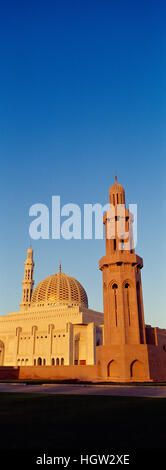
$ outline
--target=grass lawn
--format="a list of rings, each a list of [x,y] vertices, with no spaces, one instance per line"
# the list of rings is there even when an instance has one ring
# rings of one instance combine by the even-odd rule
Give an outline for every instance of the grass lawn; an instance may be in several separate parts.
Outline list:
[[[69,449],[76,451],[83,449],[89,450],[93,448],[99,451],[104,449],[117,448],[141,449],[148,448],[165,448],[166,438],[166,399],[146,398],[101,396],[61,395],[21,393],[0,393],[0,423],[1,427],[0,446],[0,450],[14,449],[19,450],[29,450],[40,449],[44,450]]]

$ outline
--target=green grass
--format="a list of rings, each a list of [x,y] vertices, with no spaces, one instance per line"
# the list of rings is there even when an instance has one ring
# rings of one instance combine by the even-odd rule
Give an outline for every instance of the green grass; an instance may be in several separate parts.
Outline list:
[[[43,449],[41,450],[72,449],[76,451],[82,449],[90,450],[95,448],[99,451],[100,449],[121,448],[139,449],[148,448],[164,448],[166,440],[166,428],[165,424],[166,410],[166,399],[138,398],[103,396],[57,395],[22,393],[0,393],[0,421],[1,429],[0,450],[11,449],[23,450]]]

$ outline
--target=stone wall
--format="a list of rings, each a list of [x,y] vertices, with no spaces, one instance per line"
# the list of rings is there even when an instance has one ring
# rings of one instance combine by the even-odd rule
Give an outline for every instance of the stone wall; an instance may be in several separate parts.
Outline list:
[[[19,379],[69,379],[88,380],[92,380],[96,378],[96,365],[78,365],[76,366],[27,366],[19,368]]]

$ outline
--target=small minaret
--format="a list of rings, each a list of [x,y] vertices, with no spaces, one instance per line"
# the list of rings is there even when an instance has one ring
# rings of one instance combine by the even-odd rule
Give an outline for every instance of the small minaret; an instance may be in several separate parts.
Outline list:
[[[24,264],[25,265],[24,274],[24,278],[22,282],[23,286],[22,293],[22,301],[20,304],[21,310],[23,310],[29,307],[30,305],[33,289],[34,284],[33,275],[34,267],[33,254],[33,250],[31,246],[27,251],[27,258]]]

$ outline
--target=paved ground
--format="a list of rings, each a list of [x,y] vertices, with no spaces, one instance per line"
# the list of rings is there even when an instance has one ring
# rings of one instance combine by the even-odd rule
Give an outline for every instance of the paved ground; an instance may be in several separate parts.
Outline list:
[[[143,397],[162,398],[166,398],[166,386],[154,385],[127,386],[123,385],[88,385],[66,384],[45,384],[41,385],[37,384],[34,385],[18,384],[0,383],[0,392],[40,393],[63,394],[95,395],[120,396]]]

